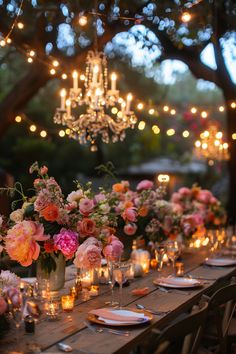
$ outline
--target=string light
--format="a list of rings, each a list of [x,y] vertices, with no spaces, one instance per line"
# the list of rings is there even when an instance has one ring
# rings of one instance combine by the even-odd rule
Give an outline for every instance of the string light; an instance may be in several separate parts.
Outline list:
[[[0,46],[3,47],[6,45],[6,42],[3,38],[0,42]]]
[[[29,56],[34,57],[35,55],[35,51],[34,50],[30,50],[29,52]]]
[[[171,109],[170,112],[171,115],[175,115],[176,114],[176,110],[175,109]]]
[[[65,131],[66,135],[68,135],[72,132],[71,131],[68,127]]]
[[[11,38],[7,38],[6,41],[7,44],[11,44],[12,42]]]
[[[146,125],[145,121],[140,121],[138,125],[138,129],[140,130],[144,130]]]
[[[169,106],[165,105],[163,108],[163,111],[168,112],[169,110]]]
[[[28,63],[32,63],[33,62],[33,58],[32,57],[28,57],[30,58],[27,58]]]
[[[192,107],[191,109],[191,113],[194,114],[196,114],[197,110],[195,107]]]
[[[45,138],[47,136],[47,132],[44,130],[43,130],[40,132],[40,136],[43,138]]]
[[[51,76],[52,75],[55,75],[56,74],[56,70],[52,68],[50,71]]]
[[[172,128],[171,128],[167,130],[166,133],[168,136],[173,136],[175,134],[175,130]]]
[[[183,13],[181,17],[182,22],[186,23],[190,21],[192,16],[191,15],[189,12],[183,12]]]
[[[87,25],[87,21],[88,23],[87,18],[87,17],[83,15],[84,16],[80,16],[79,21],[78,21],[80,26],[82,26],[82,27]]]
[[[37,127],[33,124],[32,126],[31,124],[29,128],[31,132],[35,132],[37,129]]]
[[[58,133],[60,137],[64,137],[66,133],[65,132],[64,130],[60,130],[59,133]]]
[[[160,129],[157,125],[153,125],[152,128],[154,134],[156,134],[156,135],[160,133]]]
[[[17,26],[19,29],[23,29],[24,28],[24,24],[22,22],[18,22],[17,25]]]
[[[190,134],[188,130],[185,130],[185,132],[184,130],[182,134],[184,138],[188,138]]]
[[[233,133],[232,135],[232,139],[235,140],[236,140],[236,133]]]
[[[208,115],[206,111],[202,111],[201,113],[201,117],[204,119],[206,119]]]
[[[55,59],[52,63],[52,64],[54,67],[58,67],[59,66],[59,62],[56,60]]]
[[[111,111],[113,115],[114,114],[117,114],[118,112],[118,111],[117,107],[112,107]]]
[[[83,81],[85,81],[85,75],[83,74],[80,75],[80,80]]]
[[[156,112],[155,111],[152,107],[151,110],[150,108],[148,113],[151,115],[152,115]]]
[[[220,106],[219,109],[220,112],[223,112],[225,110],[224,107],[225,106]]]
[[[67,79],[67,74],[65,73],[64,72],[61,76],[62,79],[65,80]]]
[[[22,117],[18,115],[15,117],[15,121],[18,123],[20,123],[22,121]]]
[[[235,109],[236,107],[236,103],[234,102],[232,102],[230,106],[231,106],[231,108]]]

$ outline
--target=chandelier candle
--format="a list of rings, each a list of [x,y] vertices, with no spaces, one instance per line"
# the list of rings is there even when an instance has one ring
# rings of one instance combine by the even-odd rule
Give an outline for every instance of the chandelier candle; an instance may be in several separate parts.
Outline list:
[[[116,73],[112,73],[111,76],[111,89],[112,91],[116,91],[116,83],[117,77]]]
[[[73,71],[72,75],[73,79],[73,88],[74,90],[78,90],[78,72],[77,71]]]
[[[60,93],[61,99],[61,109],[64,110],[65,110],[66,95],[66,90],[64,89],[62,89]]]

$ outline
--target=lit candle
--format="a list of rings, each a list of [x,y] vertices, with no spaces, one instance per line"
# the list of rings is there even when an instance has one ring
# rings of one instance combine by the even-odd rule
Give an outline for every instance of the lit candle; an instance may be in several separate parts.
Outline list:
[[[20,291],[23,292],[25,287],[25,284],[22,280],[20,283]]]
[[[91,284],[92,281],[90,272],[86,272],[83,276],[82,274],[81,280],[82,288],[88,288],[92,285]]]
[[[112,73],[111,76],[111,90],[114,91],[116,90],[116,83],[117,77],[116,73]]]
[[[126,274],[127,279],[131,280],[134,279],[134,266],[132,263],[127,273]]]
[[[149,267],[150,263],[149,259],[147,260],[143,260],[141,264],[143,269],[144,273],[148,273],[149,271]]]
[[[71,114],[71,103],[70,99],[67,99],[66,101],[67,113],[67,117],[70,118]]]
[[[74,297],[75,299],[78,298],[78,292],[75,286],[74,286],[70,288],[70,295]]]
[[[99,98],[101,94],[101,92],[100,88],[97,88],[95,92],[96,97],[95,100],[95,107],[98,108],[99,102]]]
[[[61,99],[61,109],[64,110],[65,109],[66,95],[66,90],[63,88],[60,93]]]
[[[90,291],[89,292],[90,296],[98,296],[99,292],[99,286],[93,285],[92,284]]]
[[[176,262],[175,265],[176,275],[179,276],[183,276],[184,274],[184,263],[180,262]]]
[[[97,65],[95,65],[93,69],[93,83],[97,83],[98,74],[99,70],[99,66]]]
[[[45,305],[45,311],[48,319],[50,320],[54,320],[58,318],[59,310],[59,302],[55,300],[49,300]]]
[[[77,71],[73,71],[72,75],[73,81],[73,89],[76,90],[78,89],[78,72]]]
[[[61,297],[61,303],[63,311],[68,312],[69,312],[73,311],[74,303],[74,297],[70,295],[65,295]]]
[[[131,93],[130,92],[127,96],[127,97],[126,112],[129,113],[130,111],[130,109],[131,101],[133,97]]]
[[[167,254],[166,253],[164,254],[162,259],[163,263],[168,263],[169,261]]]

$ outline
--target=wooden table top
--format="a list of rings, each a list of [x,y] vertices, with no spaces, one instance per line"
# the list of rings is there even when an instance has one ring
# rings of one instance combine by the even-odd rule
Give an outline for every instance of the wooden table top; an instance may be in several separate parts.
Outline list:
[[[202,294],[212,291],[222,282],[236,274],[236,267],[207,267],[202,264],[206,254],[200,251],[183,254],[183,259],[185,266],[185,271],[194,277],[207,279],[201,288],[191,289],[182,292],[173,290],[167,293],[160,290],[153,284],[153,280],[157,277],[157,271],[153,271],[141,278],[137,278],[129,284],[130,286],[123,288],[123,304],[131,308],[135,308],[135,304],[138,303],[154,310],[163,311],[170,311],[168,314],[159,316],[154,315],[152,321],[148,324],[130,327],[126,327],[130,332],[130,336],[126,337],[104,332],[102,333],[95,333],[88,329],[84,323],[90,310],[97,308],[104,307],[106,302],[110,300],[111,294],[108,285],[100,285],[100,294],[96,297],[92,297],[89,301],[83,302],[79,298],[77,301],[73,311],[69,314],[61,313],[58,321],[51,322],[44,320],[37,324],[35,334],[25,334],[23,330],[18,351],[26,353],[34,351],[36,353],[42,352],[47,353],[60,353],[57,347],[57,343],[62,341],[74,348],[72,353],[85,354],[125,354],[143,342],[152,328],[162,328],[169,324],[172,320],[182,313],[189,310],[200,298]],[[9,353],[12,349],[16,351],[14,333],[12,330],[0,341],[0,353],[3,354]],[[67,291],[68,287],[72,286],[74,282],[73,278],[76,270],[71,266],[67,271],[67,280],[63,292]],[[148,287],[149,291],[147,295],[143,296],[135,296],[131,294],[131,290],[139,287]],[[171,267],[165,269],[165,274],[171,273]],[[115,287],[115,296],[118,296],[118,289]]]

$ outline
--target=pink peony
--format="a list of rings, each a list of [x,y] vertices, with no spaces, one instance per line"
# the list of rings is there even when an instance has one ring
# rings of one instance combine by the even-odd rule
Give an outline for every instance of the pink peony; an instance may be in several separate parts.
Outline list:
[[[79,209],[80,211],[83,215],[88,216],[92,211],[94,207],[94,203],[93,200],[86,198],[82,198],[79,203]]]
[[[103,252],[104,256],[108,259],[113,260],[118,260],[121,256],[122,253],[124,249],[124,245],[123,244],[116,236],[113,235],[109,238],[108,242],[110,242],[109,244],[104,247]]]
[[[40,250],[40,245],[35,241],[46,241],[49,237],[44,235],[44,226],[36,222],[23,220],[25,221],[18,223],[10,229],[8,231],[6,238],[6,250],[12,260],[16,260],[23,266],[27,266],[31,265],[33,260],[37,260],[39,256]]]
[[[105,194],[101,193],[100,193],[96,195],[95,196],[94,198],[96,203],[98,203],[102,202],[106,200],[106,198]]]
[[[218,202],[218,199],[213,196],[210,198],[210,204],[214,205],[217,204],[218,204],[219,200]]]
[[[87,218],[85,218],[81,220],[83,221],[78,222],[77,227],[77,228],[79,232],[81,237],[94,236],[95,236],[97,229],[96,231],[96,226],[95,222],[91,219]]]
[[[83,191],[80,189],[76,191],[72,191],[67,197],[67,201],[70,203],[74,203],[75,201],[77,206],[77,202],[83,197]]]
[[[90,238],[86,239],[84,243],[80,245],[75,255],[74,264],[79,268],[93,269],[95,268],[100,267],[101,263],[102,256],[101,255],[102,247],[101,249],[101,244],[97,239],[93,237],[88,237]]]
[[[65,229],[61,229],[60,233],[55,235],[54,236],[54,243],[57,249],[61,251],[64,256],[68,259],[72,258],[78,247],[78,234],[70,230]]]
[[[40,191],[34,203],[34,209],[39,212],[47,207],[51,202],[51,195],[49,191],[45,188]]]
[[[130,235],[130,236],[135,234],[137,230],[137,225],[133,223],[129,223],[124,226],[124,231],[126,235]]]
[[[178,193],[179,193],[181,197],[186,197],[191,196],[191,192],[192,193],[190,189],[186,187],[183,187],[179,189]]]
[[[172,194],[171,201],[172,203],[176,203],[176,204],[180,203],[182,198],[181,199],[181,195],[177,192],[176,192]]]
[[[136,208],[129,207],[131,208],[126,208],[122,214],[122,218],[126,221],[134,222],[138,219],[136,219],[137,215],[137,213],[135,209]]]
[[[7,308],[7,304],[3,297],[0,296],[0,315],[4,314],[6,312]]]
[[[154,184],[153,183],[152,181],[148,180],[143,180],[139,183],[138,184],[136,188],[137,190],[138,191],[150,189],[152,189]]]
[[[207,190],[200,190],[197,196],[197,200],[200,202],[205,204],[209,204],[212,197],[213,197],[211,192]]]

